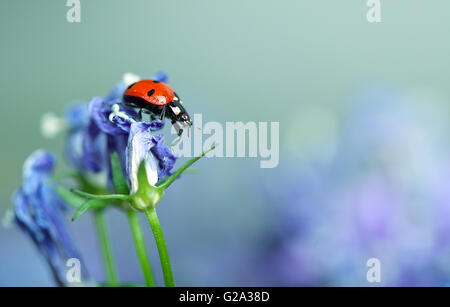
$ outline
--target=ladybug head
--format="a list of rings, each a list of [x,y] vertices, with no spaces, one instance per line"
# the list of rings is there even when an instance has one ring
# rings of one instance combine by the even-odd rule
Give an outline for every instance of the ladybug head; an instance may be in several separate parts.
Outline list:
[[[189,115],[187,113],[183,113],[178,116],[178,121],[184,123],[188,126],[192,126],[192,122]]]
[[[169,104],[169,116],[172,120],[173,123],[177,122],[181,124],[183,126],[187,128],[192,126],[192,122],[190,117],[183,105],[181,101],[182,100],[176,99]]]

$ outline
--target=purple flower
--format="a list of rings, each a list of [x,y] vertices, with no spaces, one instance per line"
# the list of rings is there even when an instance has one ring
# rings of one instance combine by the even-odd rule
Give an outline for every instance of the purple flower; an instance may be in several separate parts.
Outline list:
[[[157,131],[164,127],[165,121],[156,120],[149,123],[141,123],[135,127],[140,127],[141,131],[136,130],[130,135],[131,126],[137,121],[138,115],[134,109],[122,104],[122,94],[130,82],[135,82],[141,78],[132,74],[125,74],[122,82],[118,83],[105,98],[95,97],[86,105],[74,105],[66,111],[66,119],[69,129],[69,133],[66,145],[66,155],[74,166],[81,171],[88,171],[96,173],[103,172],[107,174],[107,180],[110,187],[112,186],[112,178],[109,159],[113,152],[117,153],[124,172],[129,168],[126,155],[128,146],[130,150],[128,152],[138,153],[146,156],[149,161],[152,159],[157,180],[165,176],[171,175],[171,171],[175,163],[176,159],[168,147],[163,146],[163,135],[152,135],[150,131]],[[160,72],[151,78],[160,81],[167,82],[169,76],[164,72]],[[142,152],[137,147],[129,146],[131,140],[135,140],[133,144],[140,144],[144,146]],[[135,170],[131,167],[133,175]],[[143,129],[146,133],[141,134]]]
[[[65,209],[65,205],[55,192],[49,180],[52,175],[55,162],[55,157],[49,152],[42,150],[38,150],[31,155],[25,162],[23,172],[23,181],[22,185],[14,194],[12,200],[14,206],[15,222],[32,240],[49,265],[55,281],[59,285],[67,285],[66,277],[66,261],[71,258],[76,258],[82,260],[66,228],[62,219],[62,213]],[[88,276],[86,270],[82,267],[82,281],[87,281]]]

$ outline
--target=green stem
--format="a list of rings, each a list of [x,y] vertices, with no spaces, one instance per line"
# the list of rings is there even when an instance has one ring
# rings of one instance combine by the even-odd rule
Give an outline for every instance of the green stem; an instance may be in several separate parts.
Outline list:
[[[128,218],[135,245],[137,254],[140,262],[146,284],[146,286],[151,287],[157,286],[156,284],[151,267],[147,253],[144,239],[141,227],[139,220],[138,212],[132,210],[128,210]]]
[[[158,251],[160,258],[161,265],[163,273],[165,284],[168,287],[173,287],[175,286],[167,248],[161,227],[155,208],[145,210],[145,213],[150,225],[153,232]]]
[[[107,231],[104,216],[104,210],[94,210],[95,223],[100,243],[106,271],[107,275],[107,278],[109,286],[117,286],[118,284],[117,272],[115,267],[112,250]]]

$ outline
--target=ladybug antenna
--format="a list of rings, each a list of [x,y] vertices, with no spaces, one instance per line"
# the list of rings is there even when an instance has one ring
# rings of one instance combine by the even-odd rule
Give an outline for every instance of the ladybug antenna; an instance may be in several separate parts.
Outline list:
[[[196,129],[201,131],[202,129],[202,128],[195,125],[192,125],[192,123],[188,126],[191,126],[188,128],[193,127]],[[187,134],[188,132],[188,136],[189,138],[189,134],[191,129],[186,130],[188,131]]]

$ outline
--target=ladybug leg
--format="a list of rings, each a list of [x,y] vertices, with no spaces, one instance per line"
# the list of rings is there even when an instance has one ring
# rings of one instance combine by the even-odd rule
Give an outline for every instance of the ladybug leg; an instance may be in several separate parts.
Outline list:
[[[142,121],[142,113],[143,113],[142,109],[143,108],[139,109],[138,116],[138,120],[141,121]]]
[[[182,138],[179,136],[171,143],[171,146],[170,144],[171,149],[175,146],[180,142]]]
[[[182,135],[184,131],[181,127],[179,123],[173,120],[172,119],[172,124],[174,127],[177,133],[177,138],[170,144],[171,149],[179,143],[182,139]],[[189,136],[189,130],[187,130],[188,132],[188,138]]]
[[[173,120],[172,119],[172,124],[175,129],[176,132],[178,137],[182,137],[181,136],[183,132],[183,130],[179,124],[179,123]]]
[[[160,118],[161,121],[165,118],[166,106],[164,106],[161,113]]]
[[[170,144],[171,149],[175,146],[180,142],[182,138],[181,136],[183,132],[183,131],[177,123],[171,123],[174,124],[174,127],[177,133],[177,136],[175,140]]]

